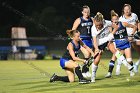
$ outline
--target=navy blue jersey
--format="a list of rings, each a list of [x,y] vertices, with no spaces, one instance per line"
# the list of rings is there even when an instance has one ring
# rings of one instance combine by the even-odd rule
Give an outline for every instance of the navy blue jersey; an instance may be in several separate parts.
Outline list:
[[[91,37],[91,28],[93,24],[93,22],[91,18],[90,18],[87,20],[83,19],[83,17],[80,17],[80,21],[81,20],[79,27],[78,25],[78,31],[79,29],[81,38],[87,37]]]
[[[127,38],[128,34],[127,33],[126,27],[123,26],[121,21],[120,23],[119,21],[118,25],[119,27],[117,31],[114,35],[114,38],[117,39],[123,39]]]
[[[73,46],[73,50],[75,54],[75,55],[77,58],[79,53],[80,47],[80,42],[78,42],[78,46],[75,45],[73,41],[71,41],[71,42]],[[69,50],[67,50],[62,57],[63,58],[70,60],[73,60],[69,52]]]

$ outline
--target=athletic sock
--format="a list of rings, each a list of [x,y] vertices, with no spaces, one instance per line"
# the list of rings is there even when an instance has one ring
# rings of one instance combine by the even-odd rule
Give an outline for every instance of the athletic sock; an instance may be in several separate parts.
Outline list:
[[[69,82],[69,80],[68,76],[57,76],[56,80],[54,81],[58,81]]]
[[[109,64],[109,68],[108,72],[112,73],[114,67],[115,61],[111,60]]]
[[[120,61],[130,70],[132,67],[126,60],[124,56],[118,51],[117,51],[115,55],[119,61]]]
[[[139,60],[134,64],[138,66],[139,64],[140,66],[140,57]]]
[[[92,77],[96,77],[96,72],[98,68],[98,66],[96,66],[93,62],[92,64]]]
[[[80,66],[79,66],[75,68],[75,72],[79,79],[83,79],[83,76],[80,69]]]

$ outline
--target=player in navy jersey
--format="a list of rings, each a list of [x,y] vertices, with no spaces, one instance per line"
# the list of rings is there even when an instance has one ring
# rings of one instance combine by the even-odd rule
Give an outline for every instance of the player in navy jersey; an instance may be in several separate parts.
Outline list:
[[[140,30],[140,23],[137,15],[131,11],[131,5],[129,4],[124,4],[122,11],[122,15],[119,19],[119,21],[124,22],[126,22],[130,24],[135,25],[138,27],[138,31],[137,31],[139,34]],[[140,57],[140,47],[139,49],[140,45],[140,41],[135,39],[130,43],[132,43],[132,47],[138,52],[139,56]],[[120,74],[121,62],[118,62],[118,63],[116,67],[116,75],[119,75]],[[134,71],[137,72],[138,72],[138,65],[140,65],[140,59],[139,57],[139,59],[134,65]],[[127,30],[128,36],[131,36],[132,34],[133,29],[131,28],[126,28]]]
[[[119,17],[117,13],[116,14],[114,10],[111,11],[111,16],[112,24],[117,25],[114,27],[117,27],[117,29],[111,28],[113,29],[112,33],[114,34],[114,38],[117,51],[118,50],[125,54],[127,61],[132,67],[133,65],[131,51],[131,45],[129,41],[133,40],[132,39],[128,37],[128,33],[127,32],[126,27],[132,28],[132,33],[130,34],[134,34],[136,31],[137,27],[135,25],[129,24],[125,22],[121,22],[119,21]],[[106,77],[111,77],[112,71],[114,67],[114,63],[110,63],[109,68],[109,69],[108,73]],[[130,76],[133,76],[134,74],[131,70],[130,72]]]
[[[91,35],[91,28],[93,24],[93,19],[94,18],[90,17],[90,8],[89,7],[85,5],[84,7],[83,5],[82,12],[83,16],[76,19],[73,25],[72,30],[76,30],[76,29],[80,31],[80,36],[81,40],[85,43],[84,44],[91,48],[93,48],[92,40]],[[86,77],[90,77],[91,75],[89,72],[89,68],[88,68],[84,66],[83,65],[82,72],[83,76]],[[83,47],[82,46],[81,50],[84,55],[85,59],[88,59],[90,57],[90,53]]]
[[[68,30],[67,33],[72,40],[71,43],[70,41],[67,47],[67,50],[64,54],[60,60],[60,65],[62,68],[63,69],[64,69],[67,75],[68,76],[60,76],[53,74],[53,75],[50,80],[50,82],[59,81],[70,82],[74,82],[74,72],[75,72],[79,79],[79,83],[89,83],[89,81],[85,79],[84,78],[80,69],[80,67],[76,61],[79,61],[84,63],[87,61],[84,59],[82,59],[78,57],[79,49],[80,51],[81,46],[83,47],[89,52],[93,55],[93,53],[91,49],[83,43],[80,39],[80,32],[77,30]]]

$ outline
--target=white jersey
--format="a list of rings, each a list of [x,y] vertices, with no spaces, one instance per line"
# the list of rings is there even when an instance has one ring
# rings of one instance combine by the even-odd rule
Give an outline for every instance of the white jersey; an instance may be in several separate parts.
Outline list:
[[[108,35],[109,36],[110,35],[109,26],[110,28],[112,24],[111,21],[109,21],[105,20],[104,24],[102,25],[104,25],[102,29],[97,31],[96,26],[95,28],[95,24],[93,25],[91,30],[92,36],[92,37],[96,37],[97,38],[97,42],[98,46],[99,46],[107,42],[108,41],[109,41]]]
[[[132,13],[130,18],[127,18],[126,20],[125,16],[121,16],[119,19],[119,21],[123,22],[127,22],[129,24],[136,25],[136,24],[138,20],[138,16],[134,13]],[[126,30],[127,28],[127,34],[130,35],[131,35],[131,34],[133,30],[132,28],[128,28],[127,26]]]

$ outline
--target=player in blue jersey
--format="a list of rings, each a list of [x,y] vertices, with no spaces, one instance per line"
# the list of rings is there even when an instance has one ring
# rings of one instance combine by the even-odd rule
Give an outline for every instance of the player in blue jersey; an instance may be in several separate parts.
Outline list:
[[[67,47],[67,50],[60,60],[60,65],[62,68],[63,69],[64,69],[67,75],[68,76],[61,76],[55,75],[55,74],[51,77],[50,82],[59,81],[70,82],[74,82],[75,78],[74,80],[74,72],[75,72],[79,79],[79,83],[89,83],[89,81],[85,79],[84,78],[80,69],[80,67],[76,61],[80,61],[81,62],[86,63],[86,60],[84,59],[79,58],[78,55],[79,51],[82,45],[82,47],[83,47],[89,52],[93,55],[93,53],[91,49],[83,43],[80,39],[80,32],[77,30],[68,30],[67,33],[72,40],[71,43],[70,41]]]
[[[85,5],[86,6],[83,6],[82,10],[82,14],[83,16],[76,19],[73,25],[72,30],[76,30],[76,29],[80,31],[80,36],[81,40],[85,43],[84,44],[91,48],[93,48],[92,40],[91,33],[91,28],[93,24],[93,19],[94,18],[90,17],[90,8],[89,7]],[[89,72],[89,68],[88,68],[84,66],[83,65],[82,72],[83,76],[86,77],[90,77],[91,75]],[[90,53],[83,47],[82,46],[81,50],[84,55],[85,59],[88,59],[90,57]]]
[[[131,11],[132,9],[131,10],[131,5],[129,4],[124,4],[122,11],[122,15],[119,19],[119,21],[124,22],[126,22],[130,24],[135,25],[139,28],[138,29],[137,33],[136,32],[134,36],[139,37],[139,34],[138,33],[140,33],[140,24],[137,14],[136,14]],[[138,65],[140,65],[140,47],[139,49],[140,45],[140,40],[136,39],[135,39],[130,43],[132,43],[132,47],[137,51],[139,55],[139,59],[134,65],[134,71],[137,72],[138,72]],[[121,62],[118,62],[117,66],[116,67],[116,75],[119,75],[120,74]],[[127,30],[128,36],[131,36],[133,29],[131,28],[126,28]]]
[[[127,32],[126,27],[132,28],[133,29],[131,35],[133,35],[136,31],[137,27],[135,25],[129,24],[125,22],[121,22],[119,21],[119,17],[117,13],[116,14],[114,10],[111,11],[111,16],[112,24],[116,26],[113,26],[118,28],[116,29],[112,28],[112,33],[114,34],[114,38],[117,51],[118,50],[125,54],[127,62],[132,66],[133,66],[133,64],[131,52],[131,46],[130,42],[132,39],[133,38],[129,38]],[[114,68],[114,63],[110,63],[109,66],[109,68],[108,73],[106,77],[111,77],[113,68]],[[134,75],[133,71],[130,71],[130,76],[133,76]]]

